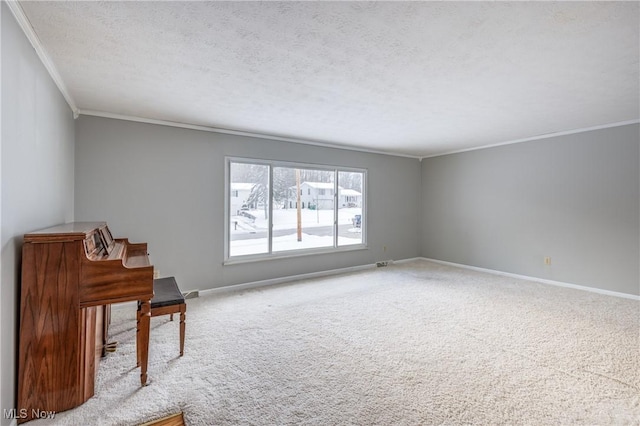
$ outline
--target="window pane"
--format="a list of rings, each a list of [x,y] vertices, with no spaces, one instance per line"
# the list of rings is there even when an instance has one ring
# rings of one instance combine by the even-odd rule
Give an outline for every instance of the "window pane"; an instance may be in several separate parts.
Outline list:
[[[364,174],[360,172],[338,172],[338,192],[338,245],[363,244],[362,231],[364,228],[364,217],[362,213],[363,201],[363,182]]]
[[[335,173],[331,171],[308,169],[299,169],[288,167],[273,167],[273,198],[274,202],[273,217],[273,252],[322,247],[334,247],[334,203],[333,190]],[[298,204],[300,207],[298,216]]]
[[[230,233],[229,256],[236,256],[268,253],[269,193],[269,165],[250,164],[230,162],[230,192],[229,201]]]

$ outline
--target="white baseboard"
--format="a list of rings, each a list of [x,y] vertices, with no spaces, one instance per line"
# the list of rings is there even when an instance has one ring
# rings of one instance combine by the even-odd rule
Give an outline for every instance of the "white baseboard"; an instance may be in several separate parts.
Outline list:
[[[215,294],[252,289],[262,287],[285,283],[300,280],[316,278],[347,273],[360,271],[375,268],[375,265],[371,264],[362,265],[310,273],[257,281],[233,285],[210,289],[200,290],[200,295]]]
[[[537,282],[557,286],[581,290],[596,293],[617,297],[640,301],[640,296],[625,293],[617,292],[591,287],[551,280],[535,277],[528,276],[505,272],[484,268],[450,262],[427,258],[421,258],[421,260],[472,270],[503,276]]]
[[[228,292],[245,290],[273,285],[285,283],[299,280],[317,278],[359,271],[376,268],[376,264],[368,264],[356,266],[316,272],[258,281],[233,285],[210,289],[200,290],[200,295],[212,294],[216,294]],[[388,260],[389,264],[400,264],[423,259],[419,257],[396,260]]]
[[[487,273],[514,278],[537,282],[545,284],[581,290],[617,297],[640,301],[640,296],[579,285],[557,281],[511,273],[479,267],[422,257],[416,257],[407,259],[393,260],[388,260],[389,264],[402,264],[417,261],[425,261]],[[199,295],[216,294],[246,290],[280,284],[300,280],[309,279],[360,271],[375,268],[376,264],[368,264],[356,266],[336,269],[263,280],[208,289],[199,290]],[[112,309],[137,309],[136,302],[129,302],[112,305]]]
[[[410,258],[398,260],[394,260],[393,263],[394,264],[402,264],[420,260],[425,260],[424,258],[420,257],[416,257],[414,258]]]
[[[360,271],[375,268],[376,264],[367,264],[356,266],[336,269],[276,278],[214,288],[210,289],[198,290],[200,295],[215,294],[238,291],[280,284],[300,280],[309,279]],[[116,304],[112,305],[112,309],[137,309],[136,301]],[[387,260],[391,264],[400,264],[424,259],[417,257],[408,259],[394,260]]]

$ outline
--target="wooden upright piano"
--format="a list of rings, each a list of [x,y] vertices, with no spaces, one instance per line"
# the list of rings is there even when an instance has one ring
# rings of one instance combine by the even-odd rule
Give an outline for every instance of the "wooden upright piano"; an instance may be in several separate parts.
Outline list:
[[[100,358],[104,353],[108,330],[110,304],[129,301],[139,301],[137,337],[138,358],[141,369],[141,384],[146,385],[148,353],[150,300],[153,296],[153,267],[149,261],[146,243],[132,244],[126,239],[114,239],[105,222],[75,222],[25,234],[22,252],[22,271],[19,344],[17,413],[21,414],[18,422],[30,421],[39,412],[59,412],[78,406],[94,395],[94,385]]]

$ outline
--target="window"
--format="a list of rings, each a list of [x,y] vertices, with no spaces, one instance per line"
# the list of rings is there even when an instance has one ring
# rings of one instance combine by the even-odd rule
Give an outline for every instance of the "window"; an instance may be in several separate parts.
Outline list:
[[[297,254],[362,248],[366,245],[365,218],[365,191],[366,171],[361,169],[351,169],[323,166],[242,159],[227,159],[226,202],[226,260],[271,258]]]

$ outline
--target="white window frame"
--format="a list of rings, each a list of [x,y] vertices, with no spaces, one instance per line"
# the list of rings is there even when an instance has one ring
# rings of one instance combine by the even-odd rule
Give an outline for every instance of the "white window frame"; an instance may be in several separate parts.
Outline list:
[[[368,173],[367,169],[320,164],[258,159],[243,157],[225,157],[224,204],[224,265],[312,255],[327,253],[333,253],[368,249],[367,240],[367,203]],[[332,247],[301,249],[273,252],[272,232],[273,228],[273,171],[274,167],[281,167],[330,171],[335,173],[333,194],[334,200],[334,235]],[[231,173],[231,163],[240,163],[269,166],[269,192],[268,201],[269,205],[268,234],[268,253],[234,256],[230,257],[231,229],[230,223]],[[362,186],[362,218],[361,223],[362,243],[338,246],[338,235],[337,231],[339,207],[338,191],[339,177],[340,172],[363,173]]]

